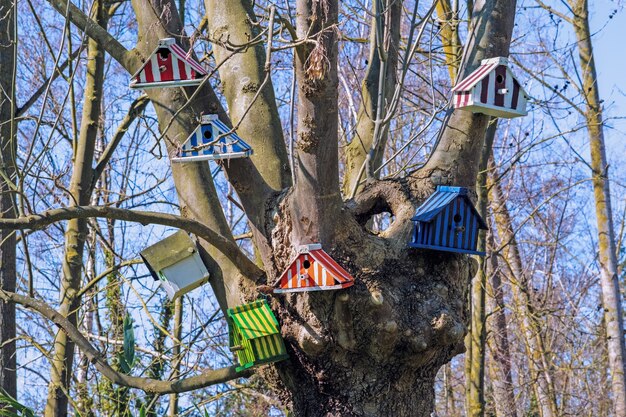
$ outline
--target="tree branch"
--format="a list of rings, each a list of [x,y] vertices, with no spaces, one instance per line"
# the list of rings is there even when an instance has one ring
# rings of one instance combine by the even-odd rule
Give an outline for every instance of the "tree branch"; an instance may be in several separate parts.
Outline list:
[[[108,364],[99,351],[94,348],[86,337],[65,317],[45,303],[38,300],[11,292],[0,290],[0,298],[4,301],[18,304],[37,312],[60,327],[80,348],[83,353],[99,372],[114,383],[128,387],[140,389],[147,393],[157,394],[178,393],[186,392],[229,381],[237,378],[250,376],[249,372],[238,373],[235,365],[214,370],[207,370],[196,376],[174,381],[165,381],[131,376],[117,372]]]
[[[174,227],[190,232],[203,239],[215,247],[231,261],[243,275],[255,281],[265,273],[247,258],[235,243],[201,223],[195,220],[172,214],[144,211],[138,211],[102,206],[74,206],[49,210],[42,213],[19,217],[14,219],[6,218],[0,218],[0,229],[9,230],[23,229],[38,230],[56,222],[65,220],[91,218],[104,218],[141,223],[142,225],[151,224],[157,224]]]
[[[129,51],[114,37],[92,19],[75,6],[75,5],[67,0],[48,0],[55,10],[68,19],[72,23],[100,45],[118,62],[130,73],[134,72],[133,68],[138,62],[134,50]]]
[[[149,102],[148,96],[142,95],[131,103],[127,114],[121,122],[116,131],[113,137],[100,157],[94,170],[92,182],[92,188],[94,187],[112,156],[117,147],[132,123],[136,118],[146,107]]]
[[[489,120],[488,115],[461,110],[455,110],[450,112],[443,127],[436,147],[427,163],[414,176],[430,176],[433,183],[452,183],[464,186],[471,186],[475,184],[480,156]],[[515,18],[516,0],[485,0],[476,3],[472,15],[472,20],[464,54],[463,64],[460,78],[465,78],[475,69],[479,66],[482,59],[508,55]]]

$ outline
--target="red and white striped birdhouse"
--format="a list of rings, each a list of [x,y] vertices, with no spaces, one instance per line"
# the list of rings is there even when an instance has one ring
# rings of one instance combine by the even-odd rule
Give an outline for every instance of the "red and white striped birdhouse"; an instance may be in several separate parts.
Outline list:
[[[160,39],[157,47],[146,62],[142,66],[131,78],[130,88],[137,89],[145,89],[159,87],[176,87],[196,85],[200,84],[207,75],[207,71],[176,43],[174,38]]]
[[[467,77],[459,82],[452,90],[454,94],[454,108],[459,109],[469,110],[475,113],[481,113],[500,118],[513,118],[527,115],[526,106],[528,97],[525,91],[508,66],[508,58],[498,57],[482,60],[481,65]]]
[[[274,293],[298,292],[326,290],[332,290],[346,288],[352,286],[354,282],[353,277],[330,257],[322,248],[320,244],[310,244],[299,247],[298,254],[296,258],[282,274],[276,283]]]

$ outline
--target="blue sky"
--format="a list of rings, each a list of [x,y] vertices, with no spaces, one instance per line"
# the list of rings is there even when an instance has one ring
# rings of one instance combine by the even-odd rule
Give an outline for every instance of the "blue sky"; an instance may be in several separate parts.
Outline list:
[[[611,0],[590,1],[592,32],[599,32],[594,38],[594,49],[599,79],[599,85],[604,104],[608,111],[607,116],[620,117],[626,117],[626,80],[623,76],[626,72],[626,4],[619,5],[619,1]],[[614,120],[610,124],[616,129],[606,129],[607,137],[610,141],[609,145],[622,150],[626,149],[625,143],[626,131],[626,120]],[[607,18],[616,8],[618,10],[612,19]]]

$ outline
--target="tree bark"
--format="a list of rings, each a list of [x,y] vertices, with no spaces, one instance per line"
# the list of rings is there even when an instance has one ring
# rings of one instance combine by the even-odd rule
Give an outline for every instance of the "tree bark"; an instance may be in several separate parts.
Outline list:
[[[76,145],[69,190],[71,198],[69,206],[90,204],[93,178],[93,164],[96,140],[99,128],[103,93],[104,63],[104,49],[94,40],[90,39],[87,48],[87,66],[82,117],[79,137]],[[78,313],[81,301],[77,294],[80,288],[82,275],[84,246],[88,231],[87,221],[83,219],[68,220],[65,236],[65,253],[63,261],[59,312],[66,317],[75,326],[78,321]],[[68,399],[72,378],[74,355],[74,343],[64,331],[58,331],[55,337],[52,357],[49,389],[45,412],[45,417],[67,417]],[[105,27],[108,17],[101,1],[95,1],[93,8],[94,19],[100,26]]]
[[[16,136],[17,127],[15,116],[17,106],[15,100],[15,72],[17,44],[16,8],[13,0],[0,0],[0,77],[0,152],[2,176],[0,180],[0,218],[16,218],[15,196],[10,186],[4,178],[15,180]],[[16,323],[15,304],[0,301],[0,389],[17,399]],[[15,232],[2,229],[0,233],[0,289],[7,291],[15,291],[16,285],[16,241]]]
[[[397,73],[401,20],[402,1],[393,1],[383,4],[382,0],[374,0],[372,4],[372,17],[370,27],[370,32],[368,65],[361,87],[361,94],[362,100],[357,116],[355,134],[346,149],[346,160],[343,184],[343,193],[346,197],[363,188],[358,183],[370,176],[372,172],[367,173],[365,164],[369,153],[370,163],[370,171],[373,171],[381,165],[388,136],[388,124],[382,124],[382,120],[387,116],[386,111],[389,101],[394,94],[397,83]]]
[[[600,277],[608,353],[612,384],[614,416],[626,416],[626,381],[625,370],[626,350],[624,338],[623,310],[617,270],[617,255],[612,214],[608,166],[606,156],[601,103],[589,24],[588,5],[587,0],[571,0],[570,4],[574,12],[573,25],[577,40],[582,78],[582,88],[586,105],[585,115],[591,154],[591,161],[598,239],[598,249],[600,268]]]

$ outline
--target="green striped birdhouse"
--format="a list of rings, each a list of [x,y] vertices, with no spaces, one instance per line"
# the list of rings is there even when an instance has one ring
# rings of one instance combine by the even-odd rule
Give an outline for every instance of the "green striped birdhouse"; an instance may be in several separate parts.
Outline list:
[[[259,300],[227,310],[227,318],[229,329],[230,350],[236,354],[240,366],[235,369],[241,371],[261,364],[280,361],[288,358],[277,321],[266,300]]]

